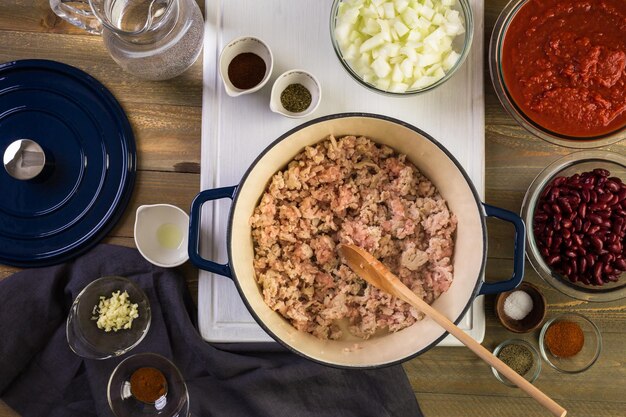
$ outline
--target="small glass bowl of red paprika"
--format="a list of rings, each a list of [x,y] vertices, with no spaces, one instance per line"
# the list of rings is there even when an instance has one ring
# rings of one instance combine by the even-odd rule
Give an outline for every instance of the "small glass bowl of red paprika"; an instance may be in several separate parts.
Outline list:
[[[575,299],[597,302],[609,302],[626,298],[626,272],[618,270],[624,266],[622,260],[626,259],[626,248],[623,237],[626,233],[626,198],[624,191],[607,192],[606,181],[626,183],[626,156],[612,152],[597,150],[586,150],[572,153],[556,160],[539,173],[528,188],[522,204],[521,216],[527,226],[526,243],[526,254],[532,266],[543,280],[562,293]],[[600,172],[608,174],[603,185],[584,186],[589,191],[583,191],[583,183],[588,179],[574,177],[586,173]],[[618,201],[619,205],[610,203],[604,208],[601,203],[585,202],[587,198],[598,197],[600,187],[603,194],[615,194],[623,196]],[[608,217],[595,226],[597,215]],[[616,253],[613,241],[621,236]],[[599,272],[602,285],[597,282],[595,272]],[[601,251],[592,243],[601,244]],[[591,174],[599,181],[599,174]],[[544,216],[544,221],[539,220],[540,215]],[[568,275],[567,266],[572,266]]]
[[[608,0],[604,2],[588,2],[584,8],[577,0],[511,0],[501,13],[492,33],[489,51],[489,62],[491,79],[498,98],[509,114],[524,128],[539,138],[560,146],[583,149],[606,146],[626,138],[626,36],[626,27],[621,23],[626,17],[626,3],[622,0]]]
[[[563,313],[548,320],[542,328],[539,338],[540,351],[543,359],[552,367],[560,372],[573,374],[582,372],[590,368],[599,358],[602,348],[602,338],[599,329],[591,320],[579,313]]]
[[[167,417],[189,417],[189,396],[184,378],[176,366],[169,359],[154,353],[140,353],[126,357],[113,371],[109,379],[107,393],[109,405],[116,417],[152,416]]]

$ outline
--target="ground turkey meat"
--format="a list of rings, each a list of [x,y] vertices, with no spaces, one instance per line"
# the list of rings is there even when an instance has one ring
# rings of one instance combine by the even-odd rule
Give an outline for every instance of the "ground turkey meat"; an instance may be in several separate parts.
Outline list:
[[[380,329],[394,332],[411,325],[423,317],[415,308],[361,280],[349,267],[341,262],[335,247],[341,243],[355,244],[369,251],[380,260],[420,297],[430,304],[448,289],[453,279],[452,255],[457,221],[432,183],[411,163],[388,147],[379,145],[364,137],[347,136],[338,140],[331,136],[316,145],[305,149],[282,171],[273,176],[250,220],[255,253],[254,264],[256,278],[268,306],[278,312],[297,328],[323,339],[337,339],[343,335],[338,324],[342,320],[348,323],[349,333],[367,339]]]

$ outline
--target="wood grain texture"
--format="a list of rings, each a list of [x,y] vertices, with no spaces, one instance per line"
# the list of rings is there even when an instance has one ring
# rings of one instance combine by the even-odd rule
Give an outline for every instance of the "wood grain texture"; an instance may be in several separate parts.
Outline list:
[[[139,172],[132,200],[124,217],[105,242],[133,247],[134,210],[138,205],[159,202],[175,204],[186,210],[199,187],[199,174],[202,81],[200,60],[183,76],[164,82],[146,82],[124,73],[109,57],[99,37],[87,34],[55,17],[49,9],[47,0],[10,0],[0,2],[0,62],[31,58],[54,59],[84,69],[109,87],[127,112],[136,137],[139,156]],[[562,311],[579,311],[596,322],[604,337],[604,350],[596,365],[581,375],[563,375],[545,365],[536,385],[559,401],[573,417],[620,417],[626,415],[626,396],[622,395],[626,382],[626,307],[623,301],[602,304],[577,301],[563,295],[541,280],[527,262],[526,279],[540,288],[548,301],[548,318]],[[465,348],[437,348],[403,365],[426,417],[538,417],[547,415],[542,408],[519,391],[500,384],[485,364]],[[491,204],[519,212],[524,193],[531,181],[547,164],[570,151],[543,142],[520,128],[501,106],[491,86],[487,65],[485,66],[486,122],[486,200]],[[512,266],[512,229],[506,224],[489,220],[489,256],[486,278],[494,281],[509,276]],[[539,331],[523,335],[510,333],[498,324],[493,312],[493,296],[486,299],[487,330],[484,345],[490,350],[506,338],[521,337],[536,345]],[[485,3],[485,44],[487,46],[493,23],[508,0],[492,0]],[[197,297],[197,271],[188,264],[176,269],[186,278],[193,296]],[[19,269],[0,265],[0,280],[5,278]],[[0,417],[17,416],[7,406],[0,402]],[[626,144],[610,146],[613,151],[626,153]]]

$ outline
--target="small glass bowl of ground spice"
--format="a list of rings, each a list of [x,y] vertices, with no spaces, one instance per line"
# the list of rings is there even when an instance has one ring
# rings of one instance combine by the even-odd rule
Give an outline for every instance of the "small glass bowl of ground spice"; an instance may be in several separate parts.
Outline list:
[[[226,45],[222,51],[219,58],[219,70],[226,91],[228,95],[233,97],[254,92],[260,89],[266,84],[270,77],[273,69],[273,55],[268,45],[260,39],[253,37],[241,37],[233,40]]]
[[[601,334],[597,326],[589,318],[577,313],[563,313],[552,318],[545,323],[541,331],[539,338],[540,351],[543,358],[548,364],[560,372],[569,373],[578,373],[587,370],[597,361],[602,349],[602,341]]]
[[[495,348],[493,354],[531,383],[537,379],[541,371],[541,359],[536,348],[526,341],[519,339],[507,339]],[[504,384],[510,387],[517,387],[493,367],[492,372],[497,379]]]
[[[140,353],[128,357],[117,366],[110,376],[108,386],[108,401],[112,411],[117,417],[146,416],[175,417],[173,416],[185,417],[189,416],[189,399],[186,385],[180,371],[171,361],[164,357],[153,353]]]
[[[272,90],[270,102],[270,108],[273,112],[278,113],[291,118],[300,118],[308,116],[316,110],[321,100],[321,89],[319,80],[307,71],[297,69],[288,71],[280,75],[274,83]]]

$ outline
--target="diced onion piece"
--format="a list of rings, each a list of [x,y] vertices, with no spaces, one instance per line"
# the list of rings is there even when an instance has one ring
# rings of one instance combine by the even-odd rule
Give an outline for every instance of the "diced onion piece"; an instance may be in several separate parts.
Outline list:
[[[385,12],[385,16],[387,19],[391,19],[395,17],[396,13],[395,8],[393,3],[389,2],[383,4],[383,7]]]
[[[392,83],[388,91],[396,93],[402,93],[406,91],[409,87],[409,85],[405,83]]]
[[[363,43],[360,47],[360,52],[362,53],[367,52],[378,46],[382,45],[385,42],[384,37],[382,34],[378,34],[374,36],[373,36],[365,41]]]
[[[400,20],[397,20],[394,24],[394,28],[396,32],[399,37],[402,37],[411,30]]]
[[[392,69],[388,62],[384,58],[380,57],[379,56],[372,64],[372,68],[377,76],[380,78],[384,78],[388,76]]]
[[[414,65],[412,61],[407,58],[400,64],[400,68],[403,74],[403,75],[406,79],[410,79],[412,77]]]
[[[404,75],[401,69],[400,64],[396,64],[394,67],[392,74],[391,80],[396,83],[402,82],[404,78]]]
[[[447,71],[454,66],[459,59],[461,55],[454,51],[451,51],[443,61],[442,66],[445,71]]]

